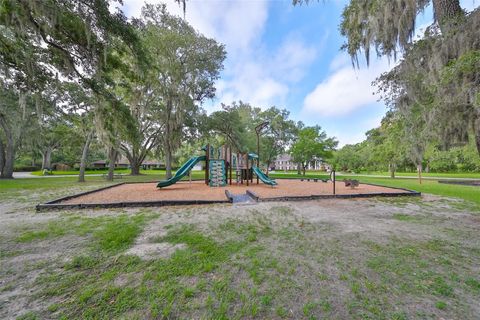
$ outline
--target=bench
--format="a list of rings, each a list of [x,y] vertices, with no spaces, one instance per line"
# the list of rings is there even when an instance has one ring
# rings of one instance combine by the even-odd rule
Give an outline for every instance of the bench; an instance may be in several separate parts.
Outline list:
[[[354,188],[359,186],[359,182],[358,180],[350,179],[344,179],[343,182],[345,183],[345,187],[346,187],[350,186],[352,190],[353,188],[354,190]]]

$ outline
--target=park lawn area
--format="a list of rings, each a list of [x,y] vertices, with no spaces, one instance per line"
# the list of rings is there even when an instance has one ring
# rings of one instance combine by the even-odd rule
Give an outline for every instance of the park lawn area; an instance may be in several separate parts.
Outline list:
[[[422,177],[447,178],[463,178],[480,179],[480,173],[476,172],[452,173],[422,173]],[[271,175],[281,177],[300,177],[295,170],[286,171],[277,171]],[[351,176],[360,175],[376,175],[385,176],[386,178],[390,178],[390,172],[379,172],[360,172],[352,174],[344,173],[342,174]],[[418,177],[418,174],[415,172],[396,172],[395,175],[399,177]],[[306,176],[315,177],[313,176],[321,175],[328,176],[328,173],[310,170],[306,170]]]
[[[423,180],[421,186],[416,179],[363,177],[353,176],[337,176],[337,180],[341,180],[345,178],[357,179],[361,182],[408,189],[416,191],[466,200],[480,206],[480,187],[447,184],[440,184],[435,180]],[[50,190],[61,189],[70,195],[75,190],[88,190],[111,184],[113,182],[107,182],[102,176],[86,176],[86,182],[81,184],[76,182],[77,177],[64,177],[30,178],[11,180],[2,180],[0,183],[0,190],[6,190],[8,189],[20,191],[25,190]],[[146,182],[164,180],[165,171],[151,170],[158,174],[156,175],[152,174],[136,176],[125,175],[120,179],[115,179],[113,183],[128,182]],[[303,178],[303,176],[295,173],[275,173],[269,175],[273,178]],[[324,173],[320,174],[311,172],[306,174],[305,178],[313,178],[328,179],[329,175]],[[204,171],[192,171],[192,179],[204,179]],[[188,180],[190,177],[184,177],[183,180]],[[2,199],[2,194],[0,194],[0,199]],[[8,196],[4,193],[3,196]]]
[[[79,170],[59,171],[54,171],[56,170],[52,171],[52,175],[77,175],[79,174]],[[86,175],[97,174],[101,174],[108,173],[108,170],[102,170],[104,169],[100,170],[86,170],[85,173]],[[130,173],[130,169],[116,169],[114,174],[128,174]],[[39,176],[43,176],[43,171],[39,170],[40,171],[35,171],[31,172],[32,175]],[[153,170],[141,170],[143,174],[148,174],[145,172],[155,171]]]
[[[34,193],[41,196],[41,202],[45,202],[59,197],[57,195],[65,196],[87,191],[114,184],[126,182],[151,182],[163,180],[165,177],[165,173],[160,171],[158,175],[149,174],[149,175],[142,174],[138,176],[134,176],[126,175],[119,179],[117,178],[112,182],[108,182],[101,176],[86,176],[86,181],[83,183],[79,183],[76,176],[66,177],[23,178],[15,179],[0,180],[0,200],[16,199],[23,199],[28,198],[29,193]],[[204,175],[203,171],[192,171],[192,179],[204,179]],[[188,175],[182,180],[189,180]]]
[[[165,176],[166,170],[145,170],[141,169],[139,174],[148,175],[152,175]],[[52,175],[78,175],[80,171],[76,170],[70,171],[52,171]],[[88,170],[84,173],[87,175],[100,175],[107,174],[109,170]],[[128,169],[118,169],[114,170],[115,174],[129,175],[131,171]],[[43,171],[35,171],[30,174],[37,176],[43,176]],[[196,170],[192,170],[193,175],[203,174],[204,171]],[[175,172],[175,170],[172,171]]]
[[[478,273],[480,254],[479,214],[458,206],[458,201],[431,196],[423,198],[388,198],[349,200],[333,199],[321,201],[262,203],[252,206],[217,205],[161,208],[76,210],[35,213],[32,207],[41,200],[43,190],[55,197],[62,195],[67,187],[78,188],[73,178],[17,179],[11,182],[32,187],[24,190],[25,198],[8,197],[21,192],[15,187],[3,188],[1,194],[11,200],[0,201],[0,228],[0,319],[224,319],[259,318],[296,319],[476,319],[480,311],[480,277]],[[105,184],[103,180],[91,176],[83,189]],[[41,180],[48,186],[48,190],[41,189]]]
[[[387,178],[369,177],[350,175],[337,175],[336,178],[340,184],[342,179],[356,179],[364,183],[378,184],[378,185],[408,189],[424,193],[428,193],[437,195],[462,199],[473,203],[480,208],[480,187],[449,184],[441,184],[436,180],[423,180],[421,185],[416,179],[394,178],[396,179]],[[317,174],[310,172],[304,176],[293,173],[279,173],[269,174],[273,178],[311,178],[328,179],[330,175],[323,173]]]
[[[480,179],[480,173],[478,172],[474,172],[452,173],[439,173],[431,172],[427,173],[423,172],[422,175],[423,177],[427,177],[450,178],[465,178]],[[395,175],[401,177],[416,177],[419,175],[415,172],[396,172]],[[390,173],[388,172],[361,172],[358,174],[376,175],[380,175],[388,177],[390,177]]]
[[[375,178],[365,177],[345,176],[345,178],[358,179],[360,182],[376,184],[393,187],[402,188],[418,191],[419,192],[433,194],[442,196],[462,199],[476,204],[480,210],[480,187],[476,186],[469,186],[449,184],[442,184],[435,180],[423,180],[421,185],[418,180],[397,178],[393,179],[389,178]],[[338,178],[344,178],[343,176]]]

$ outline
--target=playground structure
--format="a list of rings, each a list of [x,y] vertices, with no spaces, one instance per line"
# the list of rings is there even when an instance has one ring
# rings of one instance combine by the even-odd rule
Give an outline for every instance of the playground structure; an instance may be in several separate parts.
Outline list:
[[[231,146],[227,145],[215,148],[209,144],[200,149],[206,153],[202,156],[193,156],[178,169],[174,176],[157,184],[158,189],[170,186],[181,180],[184,176],[188,175],[196,164],[203,161],[205,162],[204,171],[205,169],[205,184],[211,187],[222,187],[233,184],[233,169],[235,169],[235,183],[249,186],[250,183],[253,184],[253,175],[257,175],[257,185],[260,179],[263,183],[272,187],[277,185],[276,181],[264,174],[259,167],[260,163],[259,159],[260,147],[260,136],[263,130],[269,126],[269,122],[265,121],[255,127],[257,147],[257,154],[253,153],[241,153],[239,152],[233,153]]]
[[[161,181],[157,184],[158,189],[170,186],[178,182],[184,177],[188,175],[196,164],[200,162],[205,162],[204,171],[205,169],[205,184],[211,187],[223,187],[227,185],[237,184],[253,184],[253,176],[257,175],[257,185],[261,181],[265,184],[273,187],[277,185],[275,181],[264,174],[258,166],[258,155],[253,153],[246,153],[232,152],[231,146],[226,145],[216,148],[208,144],[201,149],[206,155],[198,156],[193,156],[178,169],[173,177],[167,180]],[[235,173],[235,179],[232,177]]]
[[[417,196],[421,194],[411,190],[360,183],[356,180],[345,180],[345,186],[336,184],[335,171],[331,171],[329,179],[281,179],[277,182],[263,173],[259,166],[259,154],[234,152],[230,146],[226,145],[215,148],[209,144],[200,149],[205,154],[193,156],[182,165],[170,179],[158,182],[136,183],[122,183],[58,199],[36,206],[37,211],[65,209],[135,207],[236,203],[253,203],[265,201],[295,201],[314,200],[334,198],[353,198],[407,196]],[[189,175],[196,164],[204,162],[205,177],[204,181],[181,181],[184,177]],[[259,145],[260,133],[269,124],[265,122],[256,127],[257,139],[257,152],[261,151]],[[257,184],[253,183],[254,174],[257,178]],[[154,188],[155,184],[161,191]]]

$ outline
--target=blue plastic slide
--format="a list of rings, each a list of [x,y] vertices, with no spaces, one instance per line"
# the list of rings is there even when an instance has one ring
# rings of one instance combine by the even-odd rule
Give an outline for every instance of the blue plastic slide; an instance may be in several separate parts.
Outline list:
[[[262,182],[268,185],[273,186],[277,185],[277,183],[276,181],[271,179],[264,174],[258,167],[254,166],[252,168],[254,172]]]
[[[157,185],[158,188],[161,188],[169,186],[176,183],[177,182],[190,172],[190,171],[198,162],[207,160],[205,156],[195,156],[191,158],[178,169],[173,177],[169,179],[164,181],[160,181]]]

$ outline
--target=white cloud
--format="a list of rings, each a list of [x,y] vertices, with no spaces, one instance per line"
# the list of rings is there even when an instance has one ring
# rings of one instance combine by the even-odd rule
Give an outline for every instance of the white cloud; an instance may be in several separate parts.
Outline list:
[[[207,36],[212,37],[227,45],[230,50],[241,50],[249,47],[258,35],[262,33],[268,14],[268,3],[263,1],[230,1],[212,0],[207,2],[201,1],[187,1],[185,18],[191,25],[203,34]],[[139,17],[144,2],[136,0],[124,0],[123,8],[128,16],[132,16]],[[183,17],[183,8],[172,0],[162,1],[154,0],[145,2],[150,3],[166,3],[168,11],[172,14]]]
[[[476,0],[461,0],[460,3],[462,7],[463,8],[469,12],[473,11],[475,9],[479,6],[480,2],[480,1]]]
[[[316,88],[305,97],[302,112],[307,115],[313,115],[330,117],[347,115],[357,110],[370,105],[376,102],[378,98],[373,93],[375,90],[371,83],[383,72],[387,71],[393,67],[393,65],[389,65],[386,58],[371,63],[370,67],[363,66],[359,69],[353,69],[351,63],[344,62],[343,66],[339,66],[338,62],[342,60],[339,56],[333,61],[334,67],[330,67],[331,72],[329,76],[316,86]]]
[[[338,148],[342,148],[344,146],[348,144],[354,144],[362,142],[366,137],[364,131],[359,131],[355,133],[343,131],[344,132],[332,132],[332,136],[335,136],[339,142],[338,147]]]
[[[303,78],[308,67],[315,59],[318,51],[316,47],[323,45],[317,43],[313,46],[306,45],[301,36],[293,32],[285,36],[278,47],[266,49],[262,43],[262,38],[268,17],[269,1],[230,1],[212,0],[210,1],[187,1],[186,20],[201,33],[226,45],[227,55],[224,72],[221,80],[217,81],[217,96],[214,102],[206,105],[207,111],[212,111],[219,107],[220,102],[229,103],[236,100],[248,102],[255,106],[265,107],[284,104],[289,91],[289,86],[299,81]],[[139,16],[143,2],[133,0],[124,0],[124,10],[128,16]],[[182,8],[172,0],[166,1],[168,11],[173,14],[183,16]]]
[[[218,92],[217,96],[219,101],[228,103],[234,100],[242,100],[250,103],[255,106],[264,107],[268,107],[272,105],[283,105],[289,92],[289,86],[298,82],[303,78],[308,67],[314,60],[318,51],[314,48],[305,44],[300,37],[291,34],[286,36],[284,40],[274,52],[271,52],[262,48],[251,48],[242,55],[231,60],[224,73],[226,77],[218,87]]]

